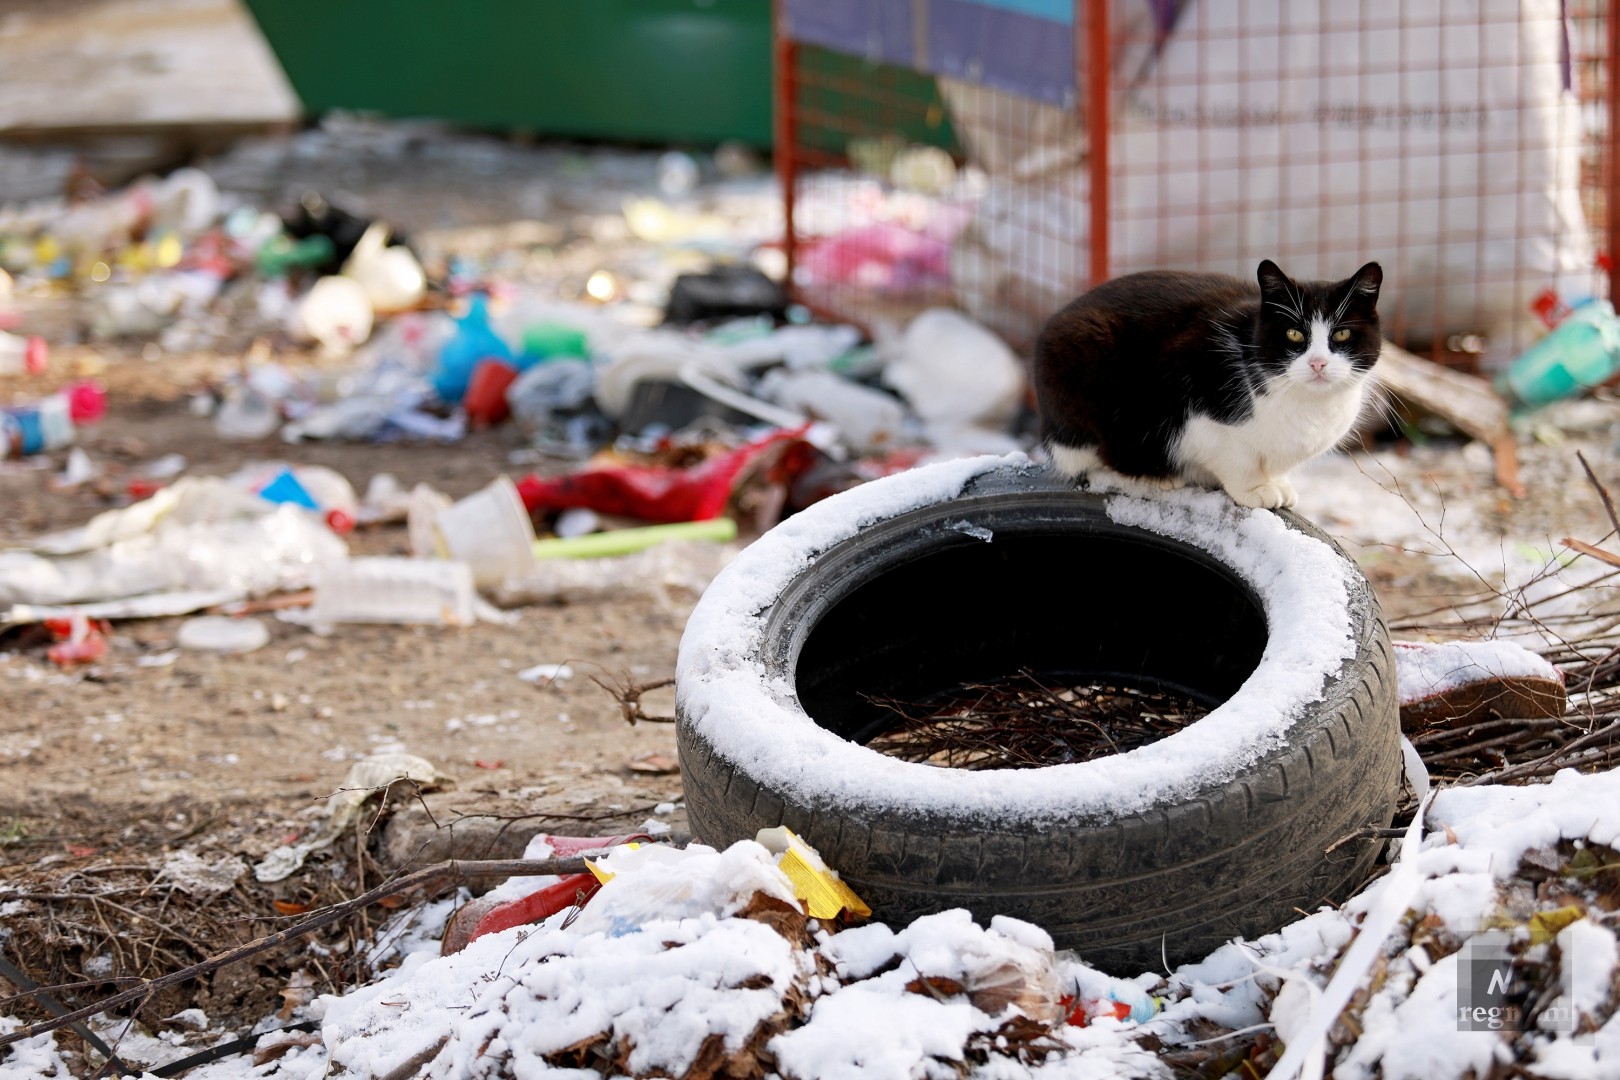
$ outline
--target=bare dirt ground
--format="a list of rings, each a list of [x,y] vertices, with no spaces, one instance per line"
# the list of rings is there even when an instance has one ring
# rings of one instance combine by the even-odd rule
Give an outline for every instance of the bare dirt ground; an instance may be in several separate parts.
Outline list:
[[[598,602],[521,607],[518,623],[455,629],[344,625],[328,637],[262,614],[271,643],[254,653],[224,656],[183,651],[167,666],[140,663],[172,651],[180,618],[120,622],[104,662],[66,673],[45,660],[46,639],[31,629],[0,633],[0,905],[28,893],[31,906],[7,916],[11,957],[40,983],[83,983],[63,998],[84,1005],[128,979],[173,970],[282,924],[276,921],[355,892],[412,861],[516,854],[534,831],[588,835],[638,829],[650,818],[684,830],[671,726],[627,723],[615,696],[590,681],[656,682],[671,678],[690,594],[666,603],[636,591]],[[651,244],[629,235],[619,202],[652,184],[652,154],[609,157],[472,142],[460,157],[435,144],[373,133],[357,144],[310,136],[297,153],[262,144],[220,164],[222,183],[271,202],[306,184],[355,193],[354,201],[413,232],[545,219],[501,257],[506,271],[556,297],[575,298],[592,269],[610,267],[645,301],[697,258],[691,246]],[[1365,568],[1392,620],[1427,611],[1484,587],[1467,569],[1532,560],[1567,534],[1598,542],[1610,526],[1574,455],[1577,448],[1620,490],[1620,416],[1612,402],[1588,402],[1522,443],[1527,498],[1510,501],[1492,484],[1489,457],[1446,438],[1318,463],[1302,478],[1303,513],[1343,540]],[[79,297],[25,296],[25,315],[57,344],[45,380],[0,380],[0,400],[37,394],[81,373],[95,373],[109,389],[109,416],[78,441],[108,478],[67,492],[52,484],[65,459],[0,467],[0,544],[78,524],[118,502],[134,469],[169,452],[186,456],[189,475],[227,475],[246,463],[271,459],[333,467],[360,490],[379,471],[462,497],[506,471],[523,438],[510,427],[479,433],[456,445],[229,443],[186,407],[191,392],[237,364],[252,335],[227,338],[211,350],[171,353],[134,343],[83,343]],[[367,975],[357,951],[370,926],[358,923],[170,993],[141,1013],[148,1022],[195,1004],[217,1024],[250,1025],[280,1005],[289,986],[336,991]],[[456,783],[422,799],[402,788],[387,811],[365,815],[352,836],[283,882],[261,886],[245,869],[274,847],[309,830],[357,758],[393,747],[424,757]],[[180,852],[241,865],[223,892],[200,896],[161,886],[163,870]],[[752,188],[727,205],[739,235],[770,235],[769,201]],[[404,527],[387,525],[349,537],[355,553],[408,553]],[[567,662],[574,677],[545,687],[516,678],[532,664]],[[649,692],[646,712],[672,714],[672,690]],[[82,901],[92,884],[120,889],[112,900]],[[299,364],[313,359],[276,341],[278,360]]]

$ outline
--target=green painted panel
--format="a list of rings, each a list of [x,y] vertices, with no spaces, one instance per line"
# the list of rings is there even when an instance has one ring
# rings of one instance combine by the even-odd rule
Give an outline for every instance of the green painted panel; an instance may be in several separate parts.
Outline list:
[[[770,0],[463,0],[457,3],[416,0],[245,0],[307,109],[313,115],[335,108],[374,111],[398,117],[429,117],[478,126],[528,129],[545,136],[595,137],[635,141],[712,143],[731,138],[766,147],[771,141]]]

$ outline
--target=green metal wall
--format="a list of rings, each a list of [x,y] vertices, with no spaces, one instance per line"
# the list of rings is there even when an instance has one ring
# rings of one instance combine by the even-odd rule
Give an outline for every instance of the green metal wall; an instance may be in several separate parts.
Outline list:
[[[399,117],[429,117],[478,126],[527,129],[544,136],[589,137],[634,141],[712,143],[732,138],[763,147],[771,143],[771,0],[245,0],[308,112],[314,115],[335,108],[372,111]]]

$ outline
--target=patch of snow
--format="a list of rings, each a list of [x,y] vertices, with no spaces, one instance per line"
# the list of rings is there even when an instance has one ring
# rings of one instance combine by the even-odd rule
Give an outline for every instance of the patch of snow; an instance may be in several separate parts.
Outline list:
[[[66,1062],[59,1052],[53,1032],[17,1041],[1,1053],[7,1055],[0,1058],[0,1080],[38,1080],[45,1077],[67,1077],[71,1075]],[[25,1026],[22,1021],[6,1016],[0,1016],[0,1034],[9,1034]]]
[[[1497,640],[1477,640],[1441,643],[1394,642],[1399,701],[1405,705],[1472,683],[1493,678],[1535,678],[1563,682],[1559,671],[1541,656],[1514,642]]]

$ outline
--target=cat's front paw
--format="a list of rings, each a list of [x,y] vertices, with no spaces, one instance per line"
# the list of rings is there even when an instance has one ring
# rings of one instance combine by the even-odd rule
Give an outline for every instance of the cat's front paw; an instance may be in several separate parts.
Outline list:
[[[1282,500],[1278,505],[1285,508],[1290,508],[1296,505],[1298,501],[1298,494],[1291,482],[1285,478],[1278,478],[1272,481],[1281,493]]]
[[[1269,509],[1291,505],[1296,496],[1291,486],[1285,481],[1266,480],[1252,486],[1227,489],[1229,495],[1240,505],[1253,508]]]

